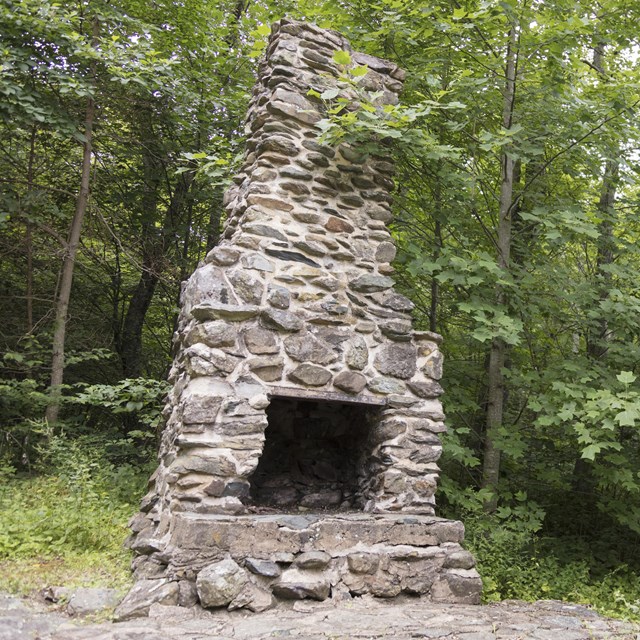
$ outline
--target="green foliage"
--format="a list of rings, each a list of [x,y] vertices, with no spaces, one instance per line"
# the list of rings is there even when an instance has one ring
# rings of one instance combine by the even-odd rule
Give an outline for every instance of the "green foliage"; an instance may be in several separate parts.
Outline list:
[[[126,522],[133,510],[149,468],[135,470],[131,467],[116,468],[101,449],[61,435],[50,434],[46,444],[41,447],[41,468],[47,470],[47,474],[31,479],[5,477],[0,490],[0,558],[48,557],[83,552],[103,552],[118,555],[126,533]]]
[[[123,379],[116,384],[109,385],[105,384],[86,385],[81,383],[77,385],[78,391],[73,395],[68,396],[66,401],[71,404],[80,405],[85,407],[105,409],[115,416],[123,414],[134,415],[143,427],[153,433],[159,427],[161,418],[161,410],[164,397],[169,390],[169,386],[166,382],[145,378]]]
[[[535,530],[536,516],[532,520],[522,513],[506,518],[502,517],[490,518],[469,514],[465,518],[467,547],[474,553],[483,582],[483,597],[485,602],[492,602],[508,599],[536,600],[545,599],[556,599],[593,605],[595,609],[604,615],[640,621],[640,579],[636,569],[621,563],[612,569],[593,556],[583,546],[576,550],[576,557],[571,557],[571,542],[568,538],[561,543],[549,544],[550,540],[540,537]]]

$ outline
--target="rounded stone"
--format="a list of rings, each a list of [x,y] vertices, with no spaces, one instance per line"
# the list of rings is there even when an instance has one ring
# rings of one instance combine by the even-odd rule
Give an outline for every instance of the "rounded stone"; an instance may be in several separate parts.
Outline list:
[[[273,307],[283,310],[287,309],[289,307],[291,298],[290,292],[286,288],[278,286],[272,285],[268,289],[267,302]]]
[[[379,556],[376,554],[361,552],[352,553],[347,556],[348,567],[351,572],[359,574],[373,574],[377,571],[379,564]]]
[[[295,565],[302,569],[323,569],[327,567],[331,560],[331,556],[327,553],[323,551],[311,551],[300,554],[295,560]]]
[[[413,344],[405,343],[393,343],[385,346],[377,353],[374,362],[375,367],[383,374],[402,379],[409,379],[416,373],[417,351]]]
[[[288,374],[289,379],[303,384],[307,386],[322,386],[326,384],[330,381],[332,376],[329,371],[322,367],[305,363],[300,365]]]
[[[328,344],[309,333],[305,334],[290,336],[284,340],[284,347],[287,354],[292,358],[301,362],[309,362],[322,365],[325,365],[335,361],[338,358]]]
[[[279,353],[280,348],[279,344],[276,339],[277,333],[258,326],[254,326],[247,330],[244,334],[245,345],[250,353],[258,355]]]
[[[343,371],[336,376],[333,382],[334,386],[348,393],[357,394],[361,392],[365,387],[367,383],[366,377],[360,373],[352,371]]]
[[[393,261],[396,255],[396,249],[395,245],[389,242],[381,242],[378,247],[375,253],[375,260],[378,262],[387,263]]]
[[[371,293],[385,290],[393,286],[394,282],[391,278],[385,276],[381,276],[373,274],[364,274],[349,283],[350,288],[356,291],[364,293]]]
[[[245,571],[234,561],[230,557],[210,565],[200,571],[196,580],[196,588],[202,607],[209,608],[226,606],[237,596],[248,581],[248,577]]]
[[[355,229],[348,221],[332,216],[326,221],[325,228],[329,231],[339,233],[351,233]]]
[[[368,387],[372,392],[383,394],[402,394],[405,390],[405,385],[400,381],[392,378],[382,377],[376,377],[369,380]]]

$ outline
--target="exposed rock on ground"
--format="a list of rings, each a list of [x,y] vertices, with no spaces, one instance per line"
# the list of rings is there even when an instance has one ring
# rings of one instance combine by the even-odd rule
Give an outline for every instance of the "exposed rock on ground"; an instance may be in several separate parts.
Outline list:
[[[87,624],[35,603],[27,603],[13,596],[0,596],[0,640],[258,640],[280,637],[310,640],[367,639],[392,638],[396,640],[423,639],[470,640],[639,640],[640,627],[635,624],[603,618],[585,606],[549,601],[530,603],[511,601],[490,605],[437,605],[414,599],[388,601],[367,597],[351,599],[346,593],[343,600],[334,599],[323,602],[296,601],[289,606],[258,613],[222,610],[211,613],[196,607],[190,609],[174,606],[152,605],[149,618],[116,623]]]

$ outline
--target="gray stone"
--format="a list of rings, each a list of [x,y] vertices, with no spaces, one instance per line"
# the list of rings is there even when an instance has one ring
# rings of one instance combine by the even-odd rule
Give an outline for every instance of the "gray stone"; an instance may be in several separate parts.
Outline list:
[[[347,365],[353,369],[362,370],[367,366],[369,353],[365,339],[361,335],[355,334],[350,341],[347,347],[346,360]]]
[[[279,173],[281,177],[292,179],[305,181],[309,181],[313,179],[313,174],[309,172],[293,166],[284,167],[279,170]]]
[[[150,607],[154,604],[176,605],[178,601],[179,589],[178,583],[164,578],[160,579],[148,580],[138,580],[113,613],[115,621],[123,621],[139,617],[144,617],[148,615]]]
[[[181,607],[187,608],[195,606],[198,602],[197,590],[194,582],[187,580],[180,580],[178,584],[179,586],[178,606]]]
[[[181,455],[171,464],[170,469],[173,473],[184,474],[194,472],[217,476],[234,476],[236,473],[236,464],[226,454],[217,452],[215,450],[205,457],[198,455]]]
[[[250,273],[243,269],[236,269],[228,272],[227,276],[234,290],[238,297],[248,304],[257,305],[261,302],[264,289],[264,283],[260,279],[255,277]]]
[[[374,377],[368,381],[367,385],[370,390],[376,393],[387,394],[400,394],[405,391],[405,385],[400,381],[392,378],[380,377]]]
[[[281,260],[288,261],[297,262],[318,268],[321,266],[317,262],[298,252],[268,248],[264,251],[270,256],[275,257]]]
[[[263,182],[270,182],[277,178],[278,174],[275,170],[264,167],[259,167],[254,169],[251,176],[252,181]]]
[[[443,393],[442,387],[435,380],[430,380],[428,381],[408,381],[407,385],[409,388],[415,395],[425,399],[435,398],[439,396]]]
[[[300,362],[309,362],[321,365],[325,365],[334,362],[338,357],[328,344],[317,338],[309,332],[287,337],[283,342],[286,353],[292,358]]]
[[[248,575],[232,558],[227,558],[221,561],[211,564],[201,570],[198,574],[196,581],[196,586],[201,605],[206,608],[226,606],[238,595],[249,580]]]
[[[396,253],[396,249],[395,245],[390,242],[381,242],[376,250],[375,255],[375,260],[378,262],[391,262],[395,259]]]
[[[215,349],[208,347],[204,344],[198,343],[187,349],[184,353],[187,371],[191,377],[202,376],[215,376],[219,375],[223,376],[232,372],[238,364],[238,358],[228,355],[219,349]]]
[[[244,332],[244,339],[245,345],[250,353],[258,355],[278,353],[280,349],[278,335],[277,333],[259,326],[255,326],[248,329]]]
[[[328,383],[332,377],[331,373],[322,367],[306,363],[300,365],[288,374],[289,379],[303,384],[307,386],[322,386]]]
[[[340,202],[344,203],[344,205],[355,208],[359,208],[365,204],[363,198],[353,193],[348,193],[340,196],[339,198]]]
[[[223,266],[227,266],[236,263],[240,256],[240,252],[234,248],[226,246],[217,246],[210,250],[205,259],[207,263],[211,262]]]
[[[282,575],[279,581],[273,585],[273,592],[278,596],[287,599],[300,599],[309,598],[322,601],[326,599],[330,593],[330,582],[328,576],[321,572],[317,571],[310,571],[302,570],[294,567],[286,570]]]
[[[271,285],[268,290],[267,301],[272,307],[283,310],[289,308],[291,300],[291,296],[289,291],[283,287],[275,285]]]
[[[372,203],[367,205],[366,210],[369,216],[374,220],[379,220],[387,223],[391,221],[393,216],[389,208],[376,204]]]
[[[290,181],[284,181],[279,183],[280,189],[287,191],[293,194],[298,196],[305,195],[310,193],[309,187],[304,184],[305,183]]]
[[[222,347],[235,345],[237,334],[237,330],[232,326],[221,320],[215,320],[202,323],[195,326],[187,335],[185,342],[188,347],[197,343],[202,343],[210,347]]]
[[[379,327],[383,334],[389,338],[396,341],[409,341],[411,338],[412,323],[408,320],[387,320],[379,323]]]
[[[482,585],[481,578],[475,569],[450,569],[436,580],[431,589],[431,597],[433,602],[444,602],[462,604],[479,604]]]
[[[384,291],[386,292],[372,294],[371,298],[380,305],[391,309],[395,311],[401,311],[409,312],[413,310],[415,306],[413,302],[404,296],[392,291]]]
[[[191,313],[196,320],[203,322],[208,320],[225,319],[231,321],[237,322],[257,316],[260,311],[259,307],[252,305],[233,305],[221,303],[209,302],[199,304],[191,309]]]
[[[281,310],[267,308],[262,310],[260,317],[260,321],[265,327],[279,330],[285,332],[296,332],[301,330],[303,326],[303,322],[302,319],[293,313]]]
[[[350,288],[356,291],[364,293],[371,293],[385,290],[393,286],[394,282],[391,278],[384,276],[380,276],[372,274],[364,274],[349,283]]]
[[[475,568],[475,560],[472,554],[468,551],[462,549],[447,555],[442,568],[471,569]]]
[[[243,226],[243,231],[256,235],[271,238],[282,241],[286,241],[287,237],[280,231],[272,226],[264,224],[251,222],[253,223],[245,223]]]
[[[323,569],[327,567],[331,560],[331,556],[327,553],[323,551],[308,551],[297,556],[294,562],[295,566],[301,569]]]
[[[407,422],[399,418],[390,418],[382,421],[374,425],[370,433],[371,440],[376,445],[393,439],[405,433],[407,428]]]
[[[243,256],[242,263],[246,268],[266,272],[274,272],[274,266],[272,262],[266,259],[259,254],[252,254]]]
[[[427,376],[435,380],[441,380],[443,373],[443,355],[439,352],[437,352],[432,355],[422,367],[422,372]]]
[[[314,279],[314,285],[331,292],[337,291],[340,287],[340,282],[337,278],[330,276]]]
[[[201,305],[214,304],[232,305],[238,302],[233,296],[225,279],[222,270],[212,264],[205,264],[196,269],[184,286],[181,297],[187,309]]]
[[[335,377],[333,382],[334,386],[348,393],[358,394],[364,389],[367,383],[367,379],[363,374],[352,371],[343,371]]]
[[[335,156],[335,152],[330,146],[322,145],[313,140],[302,140],[302,146],[311,151],[319,153],[325,155],[329,158],[333,158]]]
[[[303,507],[316,510],[339,506],[343,501],[343,492],[339,489],[332,490],[328,489],[305,494],[299,501],[301,507]]]
[[[350,571],[357,574],[374,574],[377,570],[379,565],[380,559],[377,554],[362,552],[358,552],[354,553],[350,553],[347,557],[348,566]]]
[[[262,357],[256,357],[248,359],[247,362],[248,368],[266,382],[272,382],[281,379],[284,366],[284,362],[282,357],[276,356],[270,357],[264,356]]]
[[[283,136],[271,135],[261,142],[258,147],[258,152],[266,152],[264,151],[279,153],[288,156],[294,156],[298,155],[298,149],[295,142]]]
[[[275,562],[267,560],[263,560],[252,558],[245,558],[245,567],[254,574],[270,578],[278,578],[281,574],[281,570],[279,565]]]
[[[374,361],[374,365],[381,373],[402,379],[409,379],[416,373],[417,350],[413,344],[399,343],[392,343],[385,346],[377,352]]]
[[[260,587],[252,582],[248,581],[237,595],[231,602],[228,607],[229,611],[241,608],[246,608],[255,613],[266,611],[274,606],[276,602],[271,592],[266,589]]]
[[[97,613],[115,607],[122,599],[122,595],[117,589],[101,588],[79,588],[74,591],[69,600],[66,608],[68,613],[73,616],[77,615],[82,616]]]
[[[294,247],[302,251],[311,255],[320,257],[327,254],[327,250],[324,246],[317,242],[309,241],[303,240],[305,241],[300,241],[294,242]]]
[[[183,409],[182,420],[184,424],[189,424],[210,423],[214,422],[221,406],[222,398],[214,395],[191,395],[185,403]]]

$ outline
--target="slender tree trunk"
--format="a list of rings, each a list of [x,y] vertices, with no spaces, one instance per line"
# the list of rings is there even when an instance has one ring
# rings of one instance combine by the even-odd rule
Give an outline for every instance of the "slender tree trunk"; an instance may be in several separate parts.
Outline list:
[[[45,414],[45,419],[50,423],[56,422],[58,418],[65,363],[65,341],[68,311],[72,286],[76,256],[79,244],[83,221],[87,209],[90,192],[90,179],[92,155],[92,138],[95,115],[95,100],[90,96],[87,101],[85,116],[83,153],[80,188],[76,201],[75,213],[71,225],[65,251],[60,280],[58,295],[56,300],[53,341],[50,389],[50,398]],[[99,20],[93,19],[93,41],[96,45],[99,30]],[[96,66],[94,63],[92,70],[95,85]]]
[[[487,373],[488,387],[485,440],[481,486],[491,490],[492,496],[485,502],[485,511],[494,512],[497,505],[497,492],[501,460],[501,451],[497,442],[504,415],[504,383],[503,374],[508,346],[503,339],[497,337],[492,340]],[[511,232],[514,176],[514,160],[504,151],[501,158],[501,186],[499,204],[497,238],[498,263],[501,270],[507,272],[510,266]],[[506,130],[512,126],[516,87],[517,41],[517,27],[514,23],[510,29],[508,46],[506,56],[506,79],[504,95],[502,124]],[[504,286],[496,285],[495,302],[497,307],[504,307],[508,301]]]
[[[429,321],[430,331],[436,332],[438,328],[438,321],[437,314],[439,299],[439,283],[435,277],[432,277],[431,282],[431,294],[429,314]],[[433,262],[437,261],[440,256],[443,244],[442,235],[442,228],[440,219],[435,220],[434,239]],[[440,191],[438,187],[437,192]]]
[[[34,325],[33,316],[33,240],[32,225],[29,219],[26,220],[26,254],[27,262],[26,285],[26,314],[27,334],[32,334]],[[31,132],[29,156],[27,172],[27,193],[32,194],[33,189],[35,154],[35,145],[37,133],[37,129],[34,125]]]

